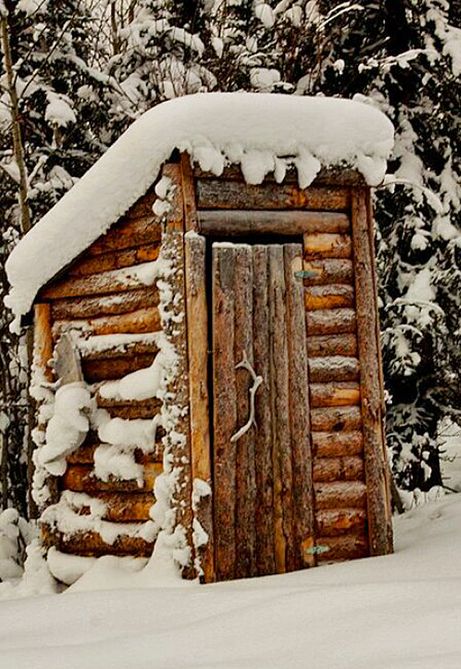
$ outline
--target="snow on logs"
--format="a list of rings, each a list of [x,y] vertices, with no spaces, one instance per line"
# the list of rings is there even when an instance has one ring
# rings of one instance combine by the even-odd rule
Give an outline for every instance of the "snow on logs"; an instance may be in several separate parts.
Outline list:
[[[162,470],[163,449],[161,440],[164,430],[159,425],[149,446],[137,447],[136,443],[129,444],[130,425],[146,424],[146,429],[160,412],[161,401],[155,397],[139,399],[125,399],[101,391],[105,384],[117,382],[128,374],[151,367],[159,352],[159,335],[161,330],[158,290],[154,284],[157,278],[161,235],[158,219],[152,214],[153,193],[149,192],[117,223],[61,275],[40,292],[36,311],[47,323],[39,328],[46,336],[42,337],[42,365],[52,374],[47,362],[61,336],[70,332],[78,348],[84,379],[88,384],[95,384],[94,399],[99,410],[105,412],[106,420],[119,420],[128,441],[124,444],[106,445],[96,429],[91,429],[82,445],[67,456],[67,468],[60,481],[61,501],[44,512],[41,533],[46,545],[55,545],[59,550],[80,555],[100,555],[104,554],[149,556],[152,552],[153,541],[147,530],[152,524],[149,513],[154,501],[153,483]],[[61,511],[63,495],[82,495],[89,500],[77,512]],[[76,518],[70,531],[65,519],[76,516],[85,519],[84,530]],[[119,468],[121,456],[127,471],[111,469],[111,457],[115,457]],[[93,518],[91,507],[102,503],[102,515]]]

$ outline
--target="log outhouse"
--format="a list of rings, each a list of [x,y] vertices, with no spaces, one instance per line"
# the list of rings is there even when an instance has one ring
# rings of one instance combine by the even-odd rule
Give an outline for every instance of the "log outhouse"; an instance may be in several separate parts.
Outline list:
[[[381,113],[362,103],[334,99],[245,94],[201,94],[162,104],[140,118],[18,246],[7,264],[12,286],[10,304],[18,316],[32,314],[35,337],[33,393],[38,401],[33,495],[41,516],[42,540],[59,575],[59,555],[96,556],[107,554],[150,557],[156,544],[171,555],[187,578],[199,575],[205,582],[285,572],[323,563],[388,553],[392,550],[374,261],[370,186],[381,181],[392,142],[392,126]]]

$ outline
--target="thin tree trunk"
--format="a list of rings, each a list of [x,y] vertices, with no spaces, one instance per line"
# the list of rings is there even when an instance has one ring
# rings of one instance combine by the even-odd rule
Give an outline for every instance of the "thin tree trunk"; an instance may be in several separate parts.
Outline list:
[[[27,233],[31,227],[31,223],[30,212],[28,202],[28,177],[25,163],[20,118],[18,97],[15,84],[15,75],[13,67],[10,44],[9,33],[9,26],[7,17],[2,16],[0,20],[1,30],[1,41],[4,58],[4,65],[7,83],[7,90],[10,100],[10,108],[13,146],[13,151],[19,174],[19,189],[18,193],[19,199],[21,219],[21,230],[22,234]]]
[[[28,176],[25,162],[19,106],[10,43],[10,33],[8,15],[0,17],[1,42],[7,86],[7,92],[10,100],[11,132],[13,147],[13,152],[19,173],[18,196],[20,208],[20,225],[22,235],[26,234],[31,229],[31,219],[28,198]],[[31,482],[33,473],[32,454],[34,446],[31,435],[34,421],[34,403],[29,391],[33,354],[33,331],[30,327],[26,334],[28,393],[27,436],[27,448],[28,470],[29,490],[31,490]],[[29,501],[29,507],[32,518],[36,516],[36,508],[30,496]]]

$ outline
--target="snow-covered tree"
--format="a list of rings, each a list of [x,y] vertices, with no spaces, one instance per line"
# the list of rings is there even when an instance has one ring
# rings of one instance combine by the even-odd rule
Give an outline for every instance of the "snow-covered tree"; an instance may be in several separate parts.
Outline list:
[[[88,45],[92,41],[91,16],[83,3],[76,0],[61,2],[57,0],[6,0],[0,3],[2,36],[1,46],[0,99],[0,196],[2,204],[0,257],[2,268],[9,252],[18,239],[96,160],[111,140],[104,131],[106,116],[99,94],[104,87],[111,84],[110,79],[92,64],[97,59]],[[14,504],[24,514],[27,506],[28,428],[33,410],[26,398],[27,370],[30,366],[31,350],[26,341],[9,332],[9,312],[2,310],[0,320],[1,344],[0,431],[2,443],[2,505]],[[8,289],[3,270],[0,276],[0,289],[3,297]]]

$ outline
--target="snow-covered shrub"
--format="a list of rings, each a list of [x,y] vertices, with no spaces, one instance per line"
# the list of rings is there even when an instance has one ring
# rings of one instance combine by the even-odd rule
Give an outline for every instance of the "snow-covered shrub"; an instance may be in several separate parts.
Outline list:
[[[26,546],[31,539],[32,535],[32,527],[20,516],[16,510],[11,508],[3,511],[0,515],[0,581],[4,581],[21,577],[23,573],[23,567],[26,554]]]

